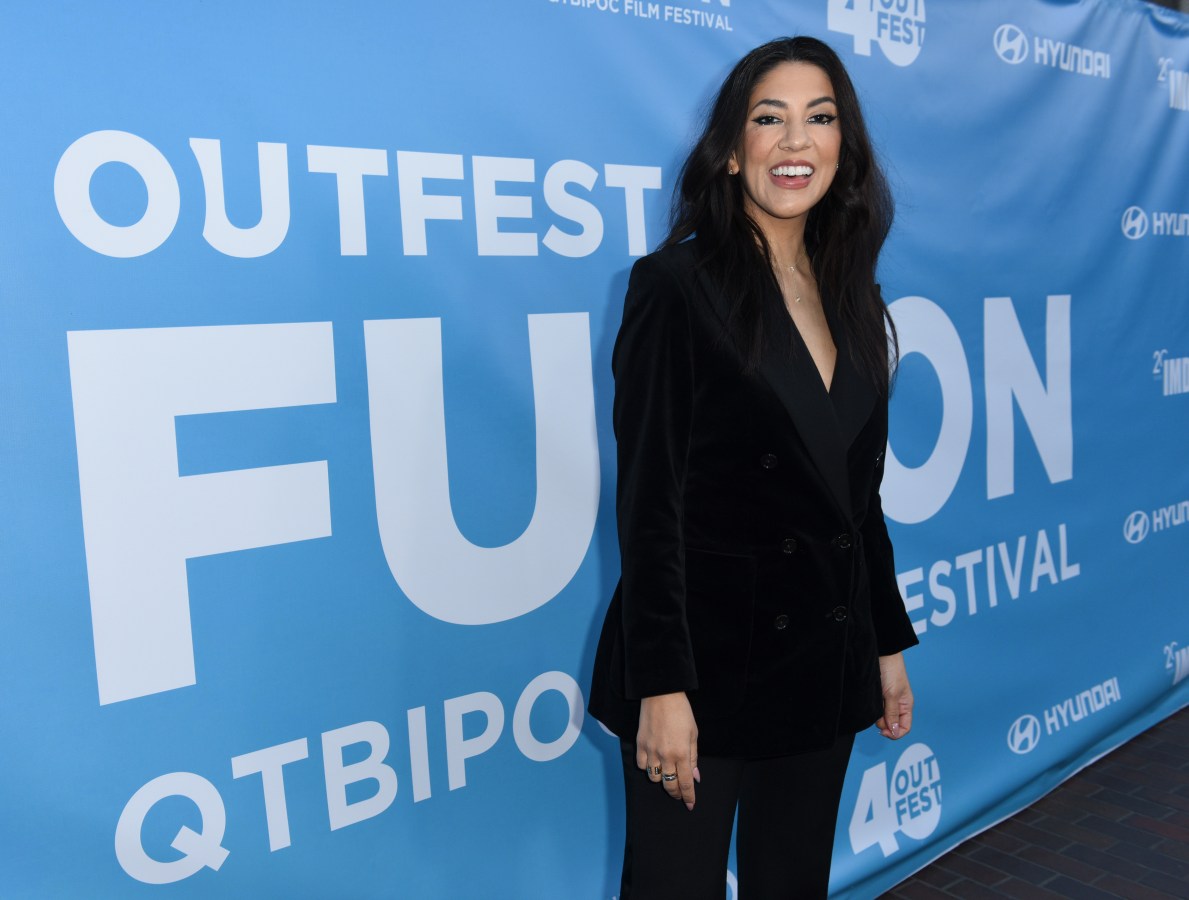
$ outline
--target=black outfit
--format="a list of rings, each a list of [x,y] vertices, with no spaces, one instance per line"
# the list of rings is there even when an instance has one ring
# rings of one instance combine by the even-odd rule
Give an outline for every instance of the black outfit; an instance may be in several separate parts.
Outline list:
[[[841,735],[830,749],[763,760],[699,756],[702,781],[697,787],[695,808],[691,811],[668,794],[636,767],[634,742],[621,742],[626,803],[625,853],[619,900],[723,900],[731,832],[737,811],[737,895],[747,900],[816,900],[827,897],[838,805],[855,735]]]
[[[878,659],[918,643],[896,584],[892,552],[878,495],[887,436],[887,404],[856,368],[829,304],[824,304],[838,355],[829,393],[779,297],[770,298],[783,314],[771,320],[758,371],[746,372],[742,356],[727,335],[727,300],[695,266],[696,244],[690,241],[639,259],[633,269],[613,358],[615,381],[614,422],[618,452],[617,514],[622,570],[597,647],[589,711],[626,742],[635,743],[641,697],[686,691],[697,723],[699,758],[770,759],[827,750],[883,715]],[[645,787],[688,817],[688,811],[635,769]]]

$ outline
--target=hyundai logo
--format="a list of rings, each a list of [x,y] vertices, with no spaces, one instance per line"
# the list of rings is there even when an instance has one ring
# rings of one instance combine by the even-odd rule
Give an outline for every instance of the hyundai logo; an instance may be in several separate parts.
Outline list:
[[[1148,514],[1140,509],[1129,515],[1126,520],[1123,531],[1125,539],[1130,543],[1136,544],[1144,540],[1148,534],[1150,525]]]
[[[1148,231],[1148,217],[1144,210],[1137,206],[1131,206],[1124,211],[1121,224],[1124,235],[1131,240],[1137,240],[1143,237]]]
[[[1007,737],[1008,748],[1015,754],[1022,755],[1031,752],[1037,745],[1040,739],[1040,722],[1034,715],[1026,714],[1017,719],[1010,728]]]
[[[996,30],[994,36],[994,47],[996,52],[1003,61],[1009,64],[1014,65],[1024,62],[1028,57],[1028,43],[1024,32],[1018,27],[1012,24],[1002,24]]]

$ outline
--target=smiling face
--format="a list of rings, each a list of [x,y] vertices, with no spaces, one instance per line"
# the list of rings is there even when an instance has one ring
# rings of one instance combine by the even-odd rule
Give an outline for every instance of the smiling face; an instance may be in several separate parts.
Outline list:
[[[803,234],[806,213],[824,197],[833,181],[840,154],[842,138],[832,84],[823,70],[809,63],[785,62],[774,67],[752,90],[748,108],[748,119],[728,168],[741,179],[746,211],[771,241],[778,242],[784,237]]]

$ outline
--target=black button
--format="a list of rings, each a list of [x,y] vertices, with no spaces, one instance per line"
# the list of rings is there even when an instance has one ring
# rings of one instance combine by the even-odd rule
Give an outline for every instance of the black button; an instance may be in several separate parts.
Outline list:
[[[844,533],[835,538],[832,543],[837,548],[843,550],[847,550],[851,548],[852,544],[850,534]]]
[[[774,621],[774,627],[778,630],[782,630],[786,629],[789,623],[789,617],[784,614],[779,614]]]
[[[839,605],[832,610],[832,617],[837,622],[842,622],[846,620],[848,615],[848,612],[846,607]]]
[[[793,554],[797,548],[797,541],[792,538],[788,538],[783,541],[781,547],[784,554]]]
[[[769,453],[763,455],[760,459],[760,464],[764,469],[769,470],[776,468],[778,462],[777,457],[773,454]]]

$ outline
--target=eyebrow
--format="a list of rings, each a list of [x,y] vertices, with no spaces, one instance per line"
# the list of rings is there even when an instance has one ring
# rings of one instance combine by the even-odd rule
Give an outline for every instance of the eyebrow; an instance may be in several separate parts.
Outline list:
[[[768,105],[784,110],[788,110],[788,104],[784,101],[778,99],[766,98],[758,101],[752,106],[752,111],[761,106]],[[824,103],[830,103],[837,106],[837,102],[832,97],[826,96],[822,96],[811,101],[807,104],[807,108],[812,108]]]

